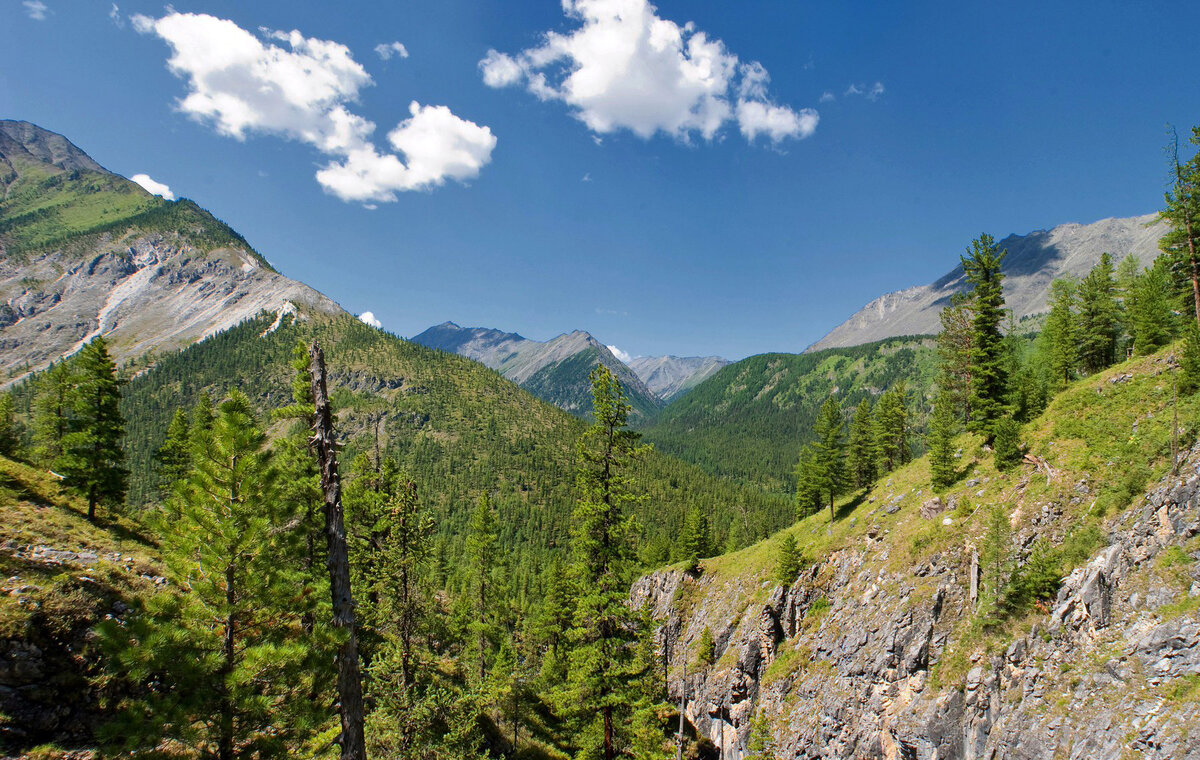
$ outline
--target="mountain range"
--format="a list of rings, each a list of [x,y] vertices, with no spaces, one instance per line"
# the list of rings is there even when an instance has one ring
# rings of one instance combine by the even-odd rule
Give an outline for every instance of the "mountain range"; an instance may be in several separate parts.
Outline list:
[[[1067,275],[1082,277],[1094,267],[1104,252],[1112,254],[1116,263],[1132,254],[1142,265],[1149,265],[1158,254],[1158,242],[1169,229],[1156,213],[1129,218],[1110,218],[1087,224],[1070,223],[1021,235],[1010,235],[999,242],[999,249],[1008,251],[1003,263],[1006,305],[1018,319],[1047,311],[1050,286],[1054,279]],[[934,334],[940,330],[939,314],[954,294],[964,291],[967,285],[961,264],[933,283],[887,293],[873,300],[809,347],[808,351],[858,345],[891,337]]]

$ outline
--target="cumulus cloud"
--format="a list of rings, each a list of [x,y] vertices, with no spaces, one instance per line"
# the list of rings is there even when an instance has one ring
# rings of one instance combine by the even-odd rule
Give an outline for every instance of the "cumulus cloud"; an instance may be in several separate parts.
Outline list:
[[[148,174],[140,173],[132,176],[130,179],[151,194],[162,197],[167,200],[172,201],[176,199],[169,186],[152,179]]]
[[[388,134],[389,144],[399,154],[379,149],[372,138],[376,125],[350,110],[361,90],[374,82],[345,44],[303,36],[299,31],[260,30],[258,36],[229,21],[208,15],[171,12],[159,19],[138,15],[131,18],[138,32],[159,36],[173,49],[167,67],[187,84],[188,92],[178,103],[179,110],[222,134],[242,141],[252,134],[273,135],[309,144],[331,159],[315,175],[324,190],[346,201],[395,201],[397,192],[430,189],[450,179],[462,181],[475,177],[489,161],[497,140],[488,128],[457,117],[445,106],[410,103],[410,116]]]
[[[375,328],[382,328],[382,324],[380,320],[376,318],[372,311],[364,311],[359,317],[360,321]]]
[[[27,15],[32,19],[40,21],[46,19],[49,9],[47,5],[39,0],[24,0],[22,4],[26,10]]]
[[[380,59],[386,61],[394,57],[405,58],[409,58],[409,53],[404,45],[397,41],[389,43],[382,43],[375,46],[374,50]]]
[[[628,364],[633,358],[630,354],[620,349],[614,345],[606,346],[613,355],[622,362]]]
[[[767,96],[767,70],[757,62],[744,63],[719,40],[687,23],[682,26],[659,16],[656,8],[646,0],[563,0],[564,11],[579,26],[568,33],[545,32],[542,45],[512,55],[491,49],[478,64],[485,84],[495,88],[521,85],[539,99],[564,102],[593,133],[604,134],[626,129],[645,139],[659,133],[687,142],[694,134],[712,141],[724,126],[735,122],[748,140],[763,134],[775,142],[788,138],[804,138],[811,134],[819,119],[817,111],[774,104]]]

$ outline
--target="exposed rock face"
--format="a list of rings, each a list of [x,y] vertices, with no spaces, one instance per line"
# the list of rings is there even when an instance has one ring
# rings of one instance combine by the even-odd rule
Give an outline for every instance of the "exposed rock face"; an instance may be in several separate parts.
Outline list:
[[[670,402],[693,388],[730,362],[719,357],[687,357],[661,356],[659,357],[638,357],[631,360],[628,365],[655,395],[665,402]]]
[[[1102,252],[1113,254],[1114,264],[1131,254],[1148,266],[1158,254],[1158,242],[1167,231],[1167,225],[1153,214],[1131,218],[1107,219],[1090,224],[1066,224],[1025,235],[1010,235],[998,244],[1009,252],[1003,266],[1006,276],[1004,287],[1006,304],[1018,318],[1047,311],[1050,283],[1065,274],[1083,277],[1099,262]],[[890,337],[936,333],[940,328],[939,315],[954,293],[964,290],[966,283],[961,265],[934,283],[885,294],[868,304],[807,349],[813,351],[828,348],[858,345]]]
[[[584,330],[565,333],[545,342],[528,339],[518,334],[487,328],[464,328],[452,322],[446,322],[428,329],[411,339],[415,343],[468,357],[490,367],[535,395],[572,413],[588,413],[591,408],[589,372],[598,364],[606,366],[618,379],[637,412],[644,415],[659,407],[659,399],[628,366],[615,357],[606,346]]]
[[[105,334],[117,359],[141,356],[150,350],[171,351],[222,331],[266,310],[281,315],[297,311],[339,313],[339,306],[313,289],[270,270],[245,251],[222,249],[206,253],[190,246],[184,236],[155,234],[106,240],[85,257],[58,251],[37,255],[19,262],[7,257],[0,258],[0,366],[9,381],[76,351],[94,336]]]
[[[967,563],[938,556],[912,571],[896,572],[888,562],[886,543],[869,537],[861,546],[839,551],[804,572],[789,588],[663,572],[641,578],[632,589],[633,604],[648,604],[663,624],[658,635],[670,661],[669,690],[676,701],[684,685],[680,670],[705,625],[714,633],[719,659],[714,666],[686,677],[685,715],[697,732],[723,747],[726,759],[745,757],[754,715],[767,717],[776,757],[971,760],[987,758],[1200,758],[1200,705],[1194,697],[1200,685],[1200,573],[1194,537],[1200,532],[1200,445],[1191,450],[1179,475],[1166,477],[1144,500],[1110,524],[1109,544],[1063,582],[1057,598],[1042,619],[1001,653],[953,652],[946,641],[955,623],[972,611]],[[969,657],[965,679],[939,684],[937,663],[954,655]],[[1185,591],[1171,590],[1161,580],[1165,556],[1184,557],[1171,572],[1182,573]],[[1031,535],[1016,537],[1019,545],[1032,543]]]

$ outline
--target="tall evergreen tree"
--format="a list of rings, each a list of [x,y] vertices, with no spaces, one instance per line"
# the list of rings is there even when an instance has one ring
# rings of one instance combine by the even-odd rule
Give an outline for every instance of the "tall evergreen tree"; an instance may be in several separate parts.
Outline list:
[[[631,467],[644,449],[638,445],[638,434],[626,428],[630,408],[616,378],[603,364],[591,372],[594,422],[580,439],[577,484],[579,495],[573,517],[574,527],[572,548],[577,596],[572,631],[568,682],[563,703],[578,721],[578,758],[614,760],[629,739],[622,731],[635,698],[637,669],[634,659],[638,637],[636,621],[626,602],[631,574],[630,552],[633,523],[630,508],[637,501]]]
[[[111,507],[119,505],[125,498],[128,472],[124,465],[124,452],[120,444],[124,433],[124,420],[120,410],[120,383],[104,337],[97,337],[83,348],[74,363],[73,384],[70,394],[70,416],[67,422],[67,432],[62,438],[62,452],[56,464],[62,475],[64,484],[87,499],[88,507],[88,520],[95,520],[97,506],[103,503]]]
[[[1065,277],[1056,279],[1051,283],[1050,310],[1043,332],[1040,337],[1055,388],[1059,388],[1073,380],[1077,361],[1078,341],[1078,333],[1074,309],[1075,299],[1075,283],[1070,279]]]
[[[1179,268],[1190,285],[1185,312],[1190,312],[1200,326],[1200,151],[1187,160],[1180,162],[1178,133],[1172,133],[1171,151],[1173,175],[1173,186],[1165,195],[1165,208],[1159,216],[1168,221],[1172,229],[1160,242],[1160,249],[1179,261]],[[1200,127],[1194,127],[1189,142],[1195,146],[1200,146]]]
[[[956,404],[948,392],[941,392],[935,401],[929,424],[927,443],[932,485],[935,490],[942,490],[952,485],[956,478],[957,472],[954,456],[954,441],[957,424]]]
[[[151,599],[142,614],[132,616],[127,630],[114,620],[103,625],[100,632],[121,679],[133,680],[140,688],[125,692],[119,721],[111,727],[112,739],[130,749],[155,750],[165,738],[215,759],[283,756],[325,726],[323,700],[307,699],[306,664],[310,643],[298,625],[309,591],[289,558],[297,552],[294,518],[277,497],[277,473],[247,398],[235,391],[220,407],[211,431],[211,442],[196,455],[188,480],[175,492],[176,508],[159,523],[160,551],[177,587],[189,589],[187,594],[164,592]]]
[[[971,354],[974,314],[970,297],[964,294],[953,294],[951,304],[940,312],[941,329],[937,339],[938,367],[937,386],[947,393],[960,420],[965,422],[969,417],[972,382],[972,365]]]
[[[1003,278],[1002,264],[1007,252],[999,250],[992,237],[985,233],[973,242],[961,261],[967,282],[972,286],[971,296],[974,310],[972,327],[971,368],[970,429],[983,433],[990,442],[994,424],[1005,412],[1005,398],[1008,387],[1003,337],[1001,330],[1004,314]]]
[[[846,462],[845,422],[840,401],[832,395],[824,404],[821,409],[814,427],[815,441],[815,478],[817,489],[828,502],[831,522],[834,518],[834,504],[836,497],[844,491],[847,481]]]
[[[1133,281],[1128,298],[1128,320],[1134,348],[1140,354],[1150,354],[1173,339],[1175,318],[1172,312],[1172,288],[1170,283],[1169,264],[1160,257]]]
[[[787,587],[794,583],[802,565],[803,559],[802,553],[798,548],[794,535],[786,532],[780,540],[777,556],[776,579]]]
[[[689,572],[694,571],[700,560],[712,555],[712,540],[710,526],[707,516],[700,507],[692,507],[687,513],[680,541],[683,556]]]
[[[185,480],[190,473],[192,460],[190,427],[187,413],[182,409],[177,408],[168,427],[165,439],[154,455],[156,467],[157,486],[160,496],[168,496],[176,485]]]
[[[816,448],[814,444],[809,443],[802,446],[795,471],[796,483],[795,506],[797,519],[801,519],[821,509],[822,505],[822,498],[820,489]]]
[[[1100,261],[1081,282],[1078,291],[1079,319],[1079,356],[1084,370],[1091,375],[1110,366],[1116,361],[1116,351],[1120,328],[1120,313],[1114,277],[1114,269],[1111,254],[1103,253]]]
[[[909,429],[907,403],[907,391],[905,383],[901,380],[881,395],[874,412],[875,432],[875,445],[879,458],[881,472],[889,472],[907,463],[912,456],[908,440]]]
[[[487,677],[487,667],[496,632],[491,617],[493,602],[492,597],[492,582],[497,562],[498,536],[495,512],[488,494],[484,493],[479,499],[470,517],[466,542],[466,557],[470,574],[469,590],[474,604],[474,619],[470,625],[471,634],[475,639],[478,676],[481,683]]]
[[[871,485],[876,478],[878,458],[875,442],[875,426],[870,399],[864,398],[856,408],[850,428],[848,455],[848,467],[853,485],[858,488],[865,488]]]
[[[1178,388],[1179,392],[1186,395],[1194,393],[1200,389],[1200,329],[1189,320],[1188,324],[1184,331],[1185,335],[1184,342],[1179,358],[1180,370]]]
[[[62,361],[51,365],[36,381],[32,413],[33,453],[35,460],[47,467],[53,467],[62,454],[62,442],[67,432],[71,403],[70,395],[73,385],[70,362]]]
[[[11,458],[15,458],[20,455],[23,430],[20,422],[16,419],[14,402],[10,393],[0,391],[0,455]]]

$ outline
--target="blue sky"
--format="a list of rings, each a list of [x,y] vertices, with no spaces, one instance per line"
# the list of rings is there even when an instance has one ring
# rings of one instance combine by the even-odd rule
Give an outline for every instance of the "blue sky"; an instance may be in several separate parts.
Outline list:
[[[799,351],[881,292],[928,282],[951,268],[971,238],[1156,211],[1166,182],[1166,125],[1200,124],[1200,78],[1193,73],[1200,4],[1190,2],[878,3],[579,0],[570,16],[558,2],[319,3],[135,2],[4,0],[0,7],[0,117],[25,119],[64,134],[107,167],[126,176],[144,173],[227,220],[285,273],[318,288],[355,313],[370,311],[390,330],[408,336],[442,320],[504,328],[541,340],[578,327],[633,355],[720,355],[735,358],[766,351]],[[318,71],[277,84],[292,100],[261,99],[262,79],[288,75],[296,52],[316,57]],[[632,14],[679,43],[629,51]],[[249,57],[240,65],[221,58],[238,45]],[[691,74],[661,77],[676,58]],[[637,82],[620,70],[629,55]],[[605,23],[619,9],[623,23]]]

